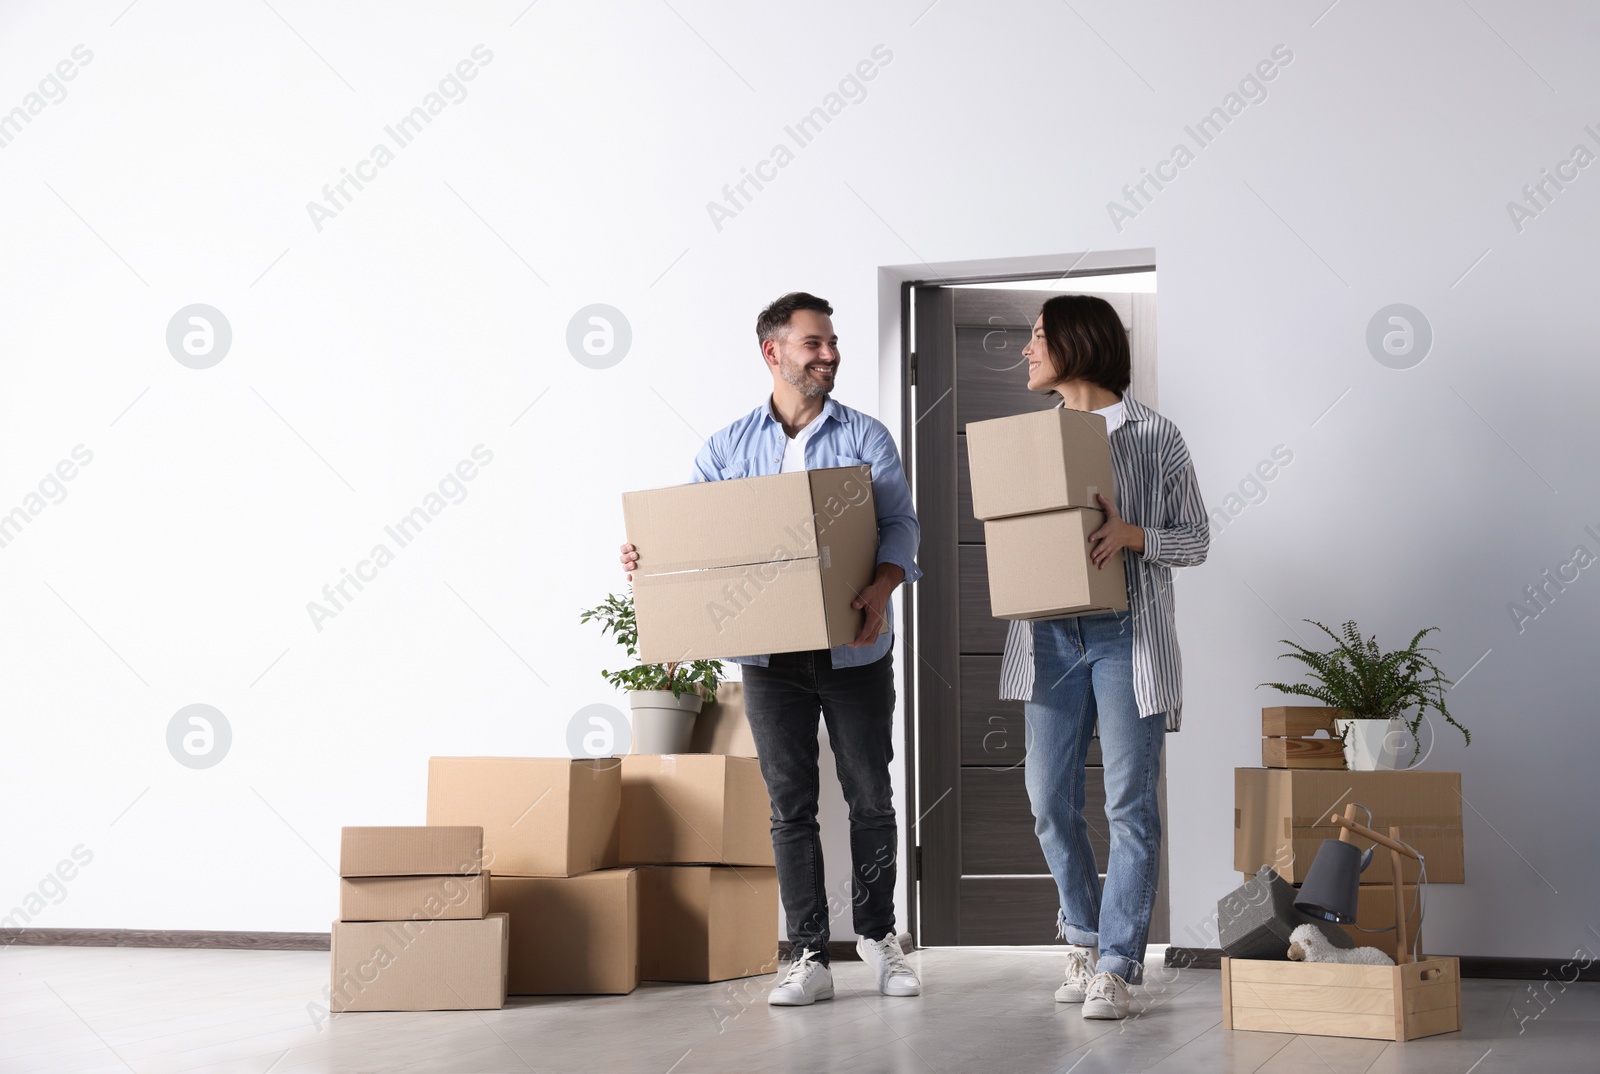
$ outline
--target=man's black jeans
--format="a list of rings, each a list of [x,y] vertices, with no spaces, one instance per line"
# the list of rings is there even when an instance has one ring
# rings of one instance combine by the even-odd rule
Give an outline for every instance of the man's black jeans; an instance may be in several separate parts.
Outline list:
[[[795,957],[808,948],[826,965],[831,905],[825,882],[818,820],[819,774],[818,715],[825,721],[850,819],[853,886],[840,888],[833,904],[853,903],[853,927],[862,936],[878,940],[893,931],[898,827],[892,801],[890,766],[893,757],[892,722],[895,694],[891,653],[869,665],[834,669],[827,650],[772,655],[768,668],[747,665],[742,669],[746,710],[772,806],[772,834],[779,885]]]

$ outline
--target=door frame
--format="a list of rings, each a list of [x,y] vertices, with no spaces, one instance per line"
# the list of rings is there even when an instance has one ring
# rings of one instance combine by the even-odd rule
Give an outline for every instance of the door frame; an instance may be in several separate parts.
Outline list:
[[[899,442],[903,465],[915,495],[916,463],[913,433],[918,420],[912,347],[913,297],[918,286],[1013,282],[1022,283],[1156,270],[1156,249],[1147,247],[1121,250],[1091,250],[1074,253],[880,266],[878,270],[879,413],[888,413],[887,401],[900,400]],[[921,942],[920,890],[922,809],[918,792],[922,755],[919,743],[919,644],[915,587],[905,587],[900,594],[901,684],[903,722],[902,767],[905,806],[909,822],[902,825],[901,861],[899,903],[905,910],[906,926],[915,944]],[[1162,872],[1166,871],[1166,842],[1162,842]],[[1156,909],[1165,911],[1165,897]],[[929,808],[939,808],[938,799]]]

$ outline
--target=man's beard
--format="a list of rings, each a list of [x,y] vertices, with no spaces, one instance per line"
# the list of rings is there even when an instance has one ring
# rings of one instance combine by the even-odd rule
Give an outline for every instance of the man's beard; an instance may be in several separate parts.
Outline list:
[[[779,372],[782,379],[806,398],[815,398],[827,395],[829,388],[809,377],[806,366],[786,358],[782,358],[780,362]]]

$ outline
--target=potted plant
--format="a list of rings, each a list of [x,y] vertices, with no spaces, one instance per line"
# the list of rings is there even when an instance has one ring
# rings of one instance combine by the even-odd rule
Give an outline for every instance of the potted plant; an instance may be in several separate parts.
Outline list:
[[[616,688],[628,690],[633,717],[632,754],[674,754],[688,751],[697,715],[706,699],[714,699],[722,677],[722,663],[715,660],[696,660],[685,663],[637,664],[638,632],[632,597],[610,594],[600,606],[581,612],[581,623],[599,622],[603,633],[611,634],[624,649],[633,665],[622,670],[601,670],[605,680]]]
[[[1418,732],[1428,710],[1435,710],[1470,743],[1470,732],[1449,713],[1444,696],[1452,685],[1428,655],[1438,650],[1420,647],[1421,640],[1438,627],[1420,629],[1406,648],[1384,653],[1375,636],[1365,639],[1354,621],[1347,621],[1338,635],[1319,622],[1306,620],[1332,638],[1335,647],[1322,653],[1283,638],[1290,651],[1278,655],[1305,663],[1311,683],[1260,683],[1287,694],[1312,698],[1340,711],[1336,719],[1350,770],[1393,770],[1402,734],[1409,731],[1413,745],[1413,765],[1420,751]]]

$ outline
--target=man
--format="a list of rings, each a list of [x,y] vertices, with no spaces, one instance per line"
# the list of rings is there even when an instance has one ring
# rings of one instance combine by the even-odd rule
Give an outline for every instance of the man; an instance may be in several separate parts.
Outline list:
[[[878,535],[876,576],[852,604],[864,613],[860,632],[852,642],[833,649],[742,658],[745,706],[772,805],[772,834],[778,878],[793,954],[789,969],[768,997],[772,1005],[808,1005],[834,996],[828,951],[830,905],[826,890],[818,821],[819,769],[818,717],[825,720],[850,818],[854,896],[852,901],[858,953],[876,973],[880,992],[894,996],[919,996],[921,985],[898,944],[894,913],[898,832],[891,794],[893,679],[890,595],[896,586],[922,576],[914,558],[921,532],[896,447],[883,423],[830,399],[840,359],[829,303],[808,293],[794,292],[780,298],[760,313],[755,328],[773,383],[772,395],[751,413],[709,437],[695,461],[695,481],[734,479],[817,468],[871,464]],[[622,563],[630,573],[650,550],[622,545]]]

